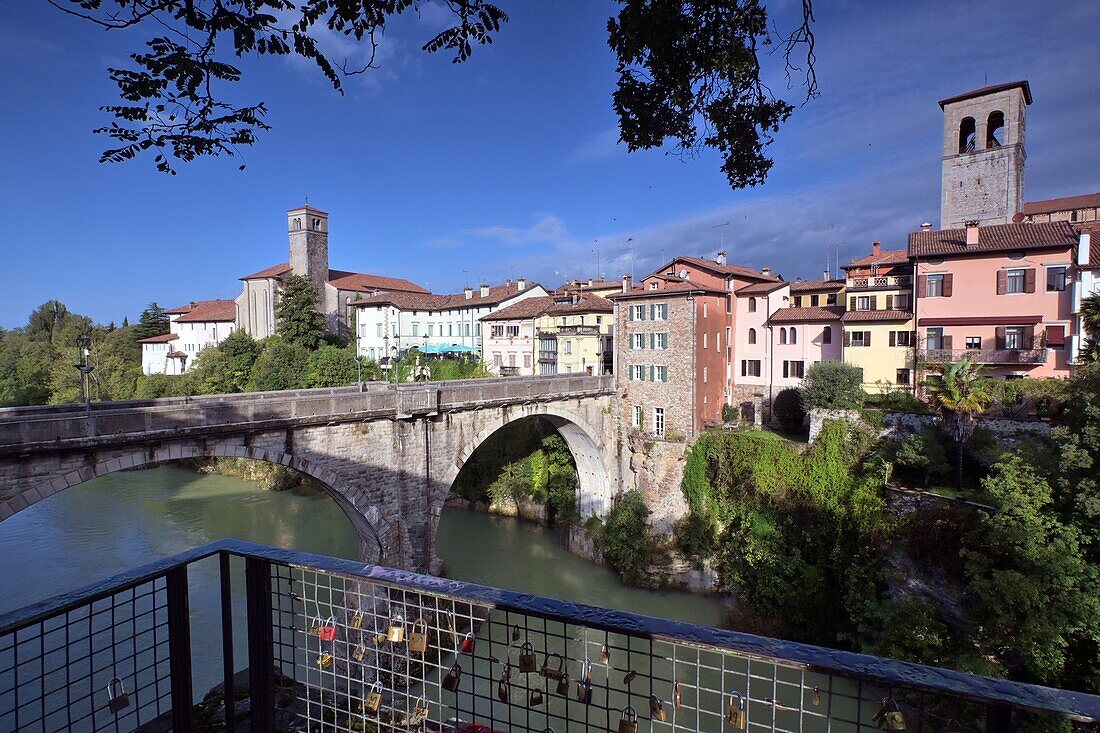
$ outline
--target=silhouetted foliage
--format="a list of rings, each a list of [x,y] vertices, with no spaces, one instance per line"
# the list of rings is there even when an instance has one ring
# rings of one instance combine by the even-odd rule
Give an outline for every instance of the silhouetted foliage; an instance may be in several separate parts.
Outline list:
[[[141,314],[137,327],[137,339],[144,339],[168,333],[170,328],[169,324],[170,320],[168,314],[155,302],[151,302]]]

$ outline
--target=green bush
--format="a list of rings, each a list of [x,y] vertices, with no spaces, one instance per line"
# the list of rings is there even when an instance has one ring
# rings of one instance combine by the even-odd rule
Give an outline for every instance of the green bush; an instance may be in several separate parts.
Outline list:
[[[933,413],[932,407],[909,392],[897,390],[876,394],[868,395],[865,403],[867,407],[871,407],[890,412],[903,412],[925,414]]]
[[[772,410],[775,417],[779,422],[783,430],[789,434],[799,434],[803,432],[806,414],[802,406],[800,391],[790,387],[779,392],[775,397],[772,404]]]
[[[358,367],[353,352],[346,348],[342,348],[332,345],[323,345],[311,354],[308,361],[305,382],[308,387],[334,387],[352,384],[356,382],[358,374]]]
[[[649,532],[647,518],[650,513],[638,491],[631,491],[619,497],[604,523],[600,544],[603,557],[609,566],[620,572],[629,584],[649,585],[647,571],[655,550],[655,543]]]
[[[947,478],[951,469],[950,457],[942,431],[935,428],[925,428],[920,434],[910,434],[896,444],[895,462],[909,476],[918,480],[922,486],[926,487],[934,480],[940,483]]]
[[[862,406],[866,395],[862,388],[862,370],[852,365],[838,361],[822,361],[812,365],[804,377],[801,388],[801,402],[803,410],[807,412],[815,408],[832,409],[856,409]]]
[[[730,423],[737,422],[739,418],[738,411],[731,405],[725,403],[722,407],[721,416],[724,423]]]
[[[250,391],[288,390],[302,387],[310,353],[303,347],[286,342],[277,337],[266,339],[264,347],[253,367],[249,385]]]
[[[691,512],[676,522],[673,528],[674,542],[677,549],[694,563],[695,567],[701,569],[704,562],[712,557],[718,548],[718,527],[715,521],[708,515]]]

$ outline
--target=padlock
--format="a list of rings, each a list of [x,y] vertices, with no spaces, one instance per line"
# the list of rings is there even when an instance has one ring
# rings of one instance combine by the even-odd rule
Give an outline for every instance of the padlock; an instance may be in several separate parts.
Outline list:
[[[812,705],[816,707],[820,705],[821,701],[821,695],[819,687],[815,686],[812,692],[811,699]]]
[[[678,680],[674,681],[673,696],[674,706],[679,709],[682,705],[682,698],[680,685]]]
[[[428,637],[426,621],[422,618],[418,618],[412,625],[408,638],[408,648],[411,653],[426,653],[428,646]]]
[[[506,703],[510,702],[510,687],[511,667],[510,663],[506,661],[499,681],[497,687],[497,696],[500,701]]]
[[[476,647],[476,638],[472,632],[468,632],[463,639],[461,646],[461,652],[467,654],[473,655]]]
[[[422,697],[418,698],[408,719],[408,725],[414,727],[422,725],[429,718],[429,711],[426,700]]]
[[[556,693],[561,696],[568,697],[571,684],[571,679],[566,668],[558,682],[556,688]]]
[[[632,705],[628,705],[622,709],[622,714],[619,722],[618,733],[637,733],[638,729],[638,717],[636,709]]]
[[[521,647],[518,659],[519,663],[519,671],[523,673],[528,673],[535,672],[537,668],[537,657],[530,642],[526,640]]]
[[[727,709],[726,720],[735,730],[744,730],[746,721],[743,696],[736,692],[730,693],[730,701]]]
[[[374,713],[378,712],[381,706],[383,687],[380,682],[375,682],[371,687],[366,697],[364,704],[364,709],[368,712]]]
[[[457,648],[459,644],[459,637],[455,626],[455,622],[453,613],[447,611],[446,618],[446,630],[450,637],[450,645],[452,649]]]
[[[330,615],[326,621],[319,627],[318,634],[322,642],[331,642],[335,640],[337,635],[337,628],[334,616]]]
[[[563,656],[557,653],[549,653],[545,655],[543,664],[540,671],[540,675],[548,679],[561,680],[565,672],[564,666],[565,662]],[[557,658],[557,663],[555,667],[550,664],[550,658]]]
[[[462,674],[462,668],[457,662],[452,665],[449,671],[443,679],[441,685],[445,689],[452,692],[456,692],[460,682]]]
[[[529,707],[537,707],[543,704],[544,700],[544,696],[542,690],[538,688],[532,688],[529,693],[528,704]]]
[[[401,616],[397,615],[392,618],[386,637],[391,643],[403,643],[405,640],[405,629]]]
[[[107,687],[108,701],[109,708],[111,712],[116,714],[130,705],[130,695],[125,691],[123,683],[120,678],[113,678],[109,683]]]
[[[895,701],[888,697],[883,699],[881,709],[873,716],[872,721],[876,723],[879,728],[891,731],[903,731],[907,730],[907,723],[903,713],[899,710]]]
[[[591,704],[592,698],[592,692],[593,688],[591,680],[591,663],[586,661],[582,670],[582,678],[578,681],[577,700],[587,705]]]
[[[599,662],[605,665],[609,664],[610,660],[610,651],[608,646],[605,642],[601,647],[599,655]]]
[[[649,702],[651,719],[656,721],[663,722],[666,720],[665,710],[661,701],[656,695],[650,695]]]
[[[624,676],[623,680],[623,684],[628,687],[633,681],[637,675],[636,671],[631,670]]]
[[[361,629],[364,621],[364,616],[361,610],[357,610],[349,620],[349,624],[350,628],[355,629]]]
[[[351,655],[354,660],[360,662],[364,659],[366,652],[366,646],[360,641],[354,648]]]
[[[317,657],[316,661],[319,668],[325,668],[331,666],[333,659],[333,655],[328,652],[323,652]]]
[[[323,623],[320,615],[318,614],[313,620],[309,629],[309,634],[315,636],[319,636]]]
[[[511,639],[512,643],[518,642],[521,637],[521,632],[520,627],[517,625],[512,628]]]
[[[379,632],[374,635],[373,640],[374,645],[377,646],[383,643],[387,638],[387,634]]]

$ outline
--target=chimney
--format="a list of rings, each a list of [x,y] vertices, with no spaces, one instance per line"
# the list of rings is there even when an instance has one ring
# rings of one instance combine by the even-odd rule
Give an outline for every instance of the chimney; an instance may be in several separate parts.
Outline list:
[[[622,277],[622,292],[629,292],[632,288],[632,276],[625,273]]]
[[[1091,239],[1091,233],[1087,232],[1082,232],[1080,236],[1077,254],[1077,265],[1080,267],[1086,267],[1090,261]]]
[[[822,279],[827,282],[831,280],[831,274],[829,270],[824,270],[823,273],[823,277]]]
[[[874,241],[872,248],[872,256],[879,256],[881,253],[881,243],[878,241]]]
[[[766,266],[766,267],[761,268],[761,273],[764,275],[770,275],[772,271],[771,268]]]
[[[473,288],[467,285],[464,290],[465,299],[468,300],[472,299],[473,293]]]
[[[720,265],[727,265],[727,251],[718,251],[716,258],[716,263]]]
[[[484,298],[489,296],[490,288],[489,284],[484,283],[480,285],[480,297]]]
[[[930,231],[932,227],[932,226],[931,222],[925,221],[920,225],[922,231]]]
[[[329,278],[328,237],[328,214],[309,205],[304,206],[287,211],[291,271],[297,275],[305,275],[310,279],[318,293],[320,302],[324,300],[324,287]]]
[[[593,281],[590,277],[587,282],[587,286],[591,286],[593,285]]]
[[[966,232],[966,246],[969,247],[975,246],[979,244],[980,238],[979,222],[975,220],[972,220],[965,222]]]
[[[523,291],[526,286],[526,281],[524,277],[519,277],[517,280],[517,291]]]

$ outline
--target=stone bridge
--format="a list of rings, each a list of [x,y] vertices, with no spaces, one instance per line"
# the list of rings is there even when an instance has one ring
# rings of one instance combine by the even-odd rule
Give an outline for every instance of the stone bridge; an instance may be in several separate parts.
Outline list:
[[[356,527],[364,560],[420,571],[431,570],[435,560],[434,541],[442,506],[461,467],[484,439],[516,420],[538,415],[550,421],[564,438],[576,461],[579,475],[578,508],[582,516],[604,515],[621,482],[611,404],[613,393],[612,376],[566,376],[494,379],[399,385],[372,383],[355,387],[101,403],[0,409],[0,521],[59,491],[101,475],[183,459],[219,456],[248,458],[286,465],[306,474],[324,486]]]

